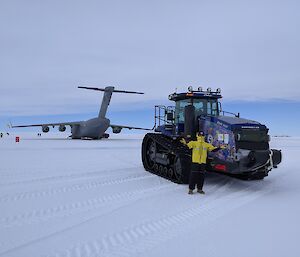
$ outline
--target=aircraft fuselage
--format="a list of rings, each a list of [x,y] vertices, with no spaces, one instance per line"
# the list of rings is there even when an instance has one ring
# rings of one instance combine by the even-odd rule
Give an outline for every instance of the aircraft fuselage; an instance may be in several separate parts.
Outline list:
[[[94,118],[86,121],[82,121],[79,125],[74,125],[71,127],[72,139],[90,138],[93,139],[99,139],[103,137],[106,130],[109,128],[110,124],[110,120],[106,118]]]

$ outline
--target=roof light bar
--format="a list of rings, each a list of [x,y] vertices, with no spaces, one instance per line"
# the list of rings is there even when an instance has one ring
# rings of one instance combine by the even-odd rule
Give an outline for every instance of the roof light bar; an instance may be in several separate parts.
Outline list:
[[[191,86],[189,86],[188,89],[189,92],[193,92],[193,87]]]
[[[207,94],[221,94],[221,90],[222,89],[218,88],[214,91],[212,91],[212,89],[213,88],[209,87],[205,90],[207,91],[203,90],[204,89],[200,86],[196,89],[198,90],[194,90],[192,86],[189,86],[188,88],[188,92],[191,93],[195,92],[199,92]]]

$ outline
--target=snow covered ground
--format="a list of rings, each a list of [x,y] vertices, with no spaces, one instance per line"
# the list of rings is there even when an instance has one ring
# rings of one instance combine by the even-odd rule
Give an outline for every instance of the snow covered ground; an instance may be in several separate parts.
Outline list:
[[[141,136],[133,136],[119,135],[107,140],[97,141],[76,141],[56,137],[51,140],[44,137],[22,136],[20,144],[15,143],[13,135],[0,139],[0,256],[28,257],[51,256],[61,257],[134,256],[152,257],[156,256],[218,256],[222,257],[243,256],[300,256],[299,238],[300,228],[300,172],[299,168],[300,148],[300,138],[272,138],[272,147],[282,149],[284,158],[283,163],[262,181],[243,181],[215,174],[208,174],[205,186],[206,195],[187,195],[187,185],[178,185],[148,173],[143,170],[140,156]]]

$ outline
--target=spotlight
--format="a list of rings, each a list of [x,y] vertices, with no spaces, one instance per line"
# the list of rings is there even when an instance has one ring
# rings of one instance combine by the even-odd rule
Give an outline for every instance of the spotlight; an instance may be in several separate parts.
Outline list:
[[[193,87],[191,86],[189,86],[188,89],[189,92],[193,92]]]
[[[202,92],[203,88],[202,90],[202,87],[198,87],[198,91],[201,92]]]
[[[217,88],[216,92],[220,94],[221,93],[221,89],[219,88]]]
[[[211,87],[207,88],[207,92],[211,93],[209,92],[211,92],[211,88],[209,88]]]

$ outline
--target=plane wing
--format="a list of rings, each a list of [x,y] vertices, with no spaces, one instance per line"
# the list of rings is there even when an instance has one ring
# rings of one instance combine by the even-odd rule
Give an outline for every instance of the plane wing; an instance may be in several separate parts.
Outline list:
[[[67,122],[51,123],[34,124],[26,125],[20,125],[14,126],[16,125],[10,125],[11,128],[17,128],[34,127],[49,127],[47,126],[51,127],[51,126],[53,127],[63,125],[67,126],[78,125],[82,122],[79,121],[77,122]]]
[[[130,126],[118,125],[112,125],[111,123],[110,127],[112,128],[114,134],[115,133],[120,133],[123,128],[129,129],[129,130],[133,129],[140,130],[154,130],[152,129],[147,128],[135,127]]]

